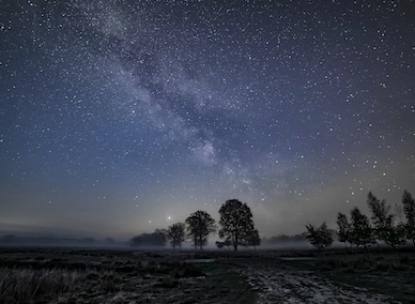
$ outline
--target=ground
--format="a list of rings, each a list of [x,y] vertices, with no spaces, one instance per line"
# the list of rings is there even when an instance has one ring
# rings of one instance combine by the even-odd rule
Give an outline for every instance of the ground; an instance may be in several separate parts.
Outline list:
[[[351,253],[342,251],[330,251],[323,253],[312,251],[273,251],[267,250],[247,251],[236,254],[228,251],[130,251],[62,249],[24,249],[2,248],[0,252],[0,303],[55,303],[107,304],[126,303],[130,304],[139,303],[269,303],[415,303],[415,256],[412,251],[390,252]]]

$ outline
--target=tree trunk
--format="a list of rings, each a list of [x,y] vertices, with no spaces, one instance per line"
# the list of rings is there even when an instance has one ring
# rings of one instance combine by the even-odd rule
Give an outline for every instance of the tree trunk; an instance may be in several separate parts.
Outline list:
[[[234,251],[237,251],[238,249],[238,240],[239,242],[238,238],[238,234],[236,233],[235,232],[234,241],[234,245],[233,243]]]

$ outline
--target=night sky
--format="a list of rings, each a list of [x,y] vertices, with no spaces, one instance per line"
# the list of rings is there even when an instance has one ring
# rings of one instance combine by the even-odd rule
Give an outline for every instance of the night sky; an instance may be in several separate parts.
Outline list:
[[[256,223],[262,236],[303,232],[305,224],[326,221],[334,228],[336,213],[358,206],[366,210],[366,196],[369,189],[392,204],[399,203],[404,188],[415,193],[415,1],[408,1],[137,1],[69,1],[1,0],[0,8],[0,231],[121,237],[165,227],[198,209],[206,210],[218,219],[217,210],[226,199],[238,198],[252,207]]]

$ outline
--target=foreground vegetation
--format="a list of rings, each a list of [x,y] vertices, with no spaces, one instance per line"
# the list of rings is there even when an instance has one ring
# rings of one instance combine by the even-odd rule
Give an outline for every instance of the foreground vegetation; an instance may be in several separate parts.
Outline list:
[[[0,303],[67,304],[71,303],[96,304],[181,303],[246,303],[412,303],[415,299],[415,258],[412,250],[407,249],[398,251],[381,249],[349,253],[346,249],[329,249],[322,253],[314,250],[284,251],[267,250],[245,251],[237,253],[230,251],[156,251],[152,252],[136,251],[124,251],[35,249],[1,249],[0,254],[0,272],[1,278]]]
[[[70,271],[59,269],[43,269],[37,270],[30,268],[17,269],[4,267],[0,269],[0,302],[3,303],[17,304],[22,303],[29,303],[32,301],[37,301],[57,298],[72,291],[74,284],[82,280],[82,275],[77,271]]]
[[[255,293],[249,289],[247,282],[234,270],[219,263],[214,263],[206,265],[197,261],[209,261],[205,256],[201,256],[188,252],[148,252],[85,250],[31,249],[2,249],[0,253],[1,280],[0,291],[0,303],[29,303],[38,304],[43,303],[80,304],[161,303],[254,303]]]

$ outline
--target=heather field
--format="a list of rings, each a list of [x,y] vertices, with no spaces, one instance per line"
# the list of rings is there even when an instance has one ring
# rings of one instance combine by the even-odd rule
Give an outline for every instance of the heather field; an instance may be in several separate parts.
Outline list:
[[[130,304],[137,303],[413,303],[415,299],[415,259],[413,252],[404,250],[400,252],[374,251],[367,253],[348,253],[337,250],[328,251],[323,254],[308,250],[292,251],[259,250],[242,252],[237,254],[227,251],[207,251],[203,252],[183,251],[119,251],[64,249],[13,249],[9,248],[0,250],[0,303],[126,303]]]

